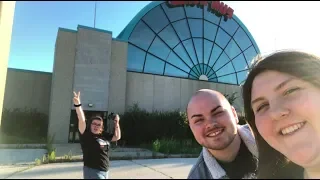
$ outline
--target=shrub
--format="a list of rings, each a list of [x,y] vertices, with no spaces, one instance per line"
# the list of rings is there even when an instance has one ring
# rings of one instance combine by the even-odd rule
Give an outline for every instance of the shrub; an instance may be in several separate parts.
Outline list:
[[[120,121],[122,137],[121,136],[121,141],[125,141],[127,145],[136,146],[145,143],[149,143],[151,144],[154,140],[164,138],[173,138],[179,140],[185,139],[189,139],[193,138],[192,133],[188,125],[188,121],[186,115],[186,113],[177,111],[159,112],[161,111],[148,112],[139,108],[137,104],[135,104],[128,109],[128,111],[123,114]]]
[[[162,138],[162,139],[154,141],[152,150],[154,151],[163,153],[168,154],[198,154],[200,153],[202,148],[194,139],[192,140],[182,140],[170,139]]]
[[[46,114],[38,112],[37,109],[29,108],[20,109],[18,108],[12,109],[8,109],[4,108],[3,111],[2,116],[1,131],[4,133],[8,135],[15,136],[33,138],[38,138],[38,139],[47,137],[48,123],[48,117]]]
[[[235,101],[238,97],[236,96],[237,92],[232,93],[231,95],[227,94],[224,94],[224,95],[231,105],[233,105]]]

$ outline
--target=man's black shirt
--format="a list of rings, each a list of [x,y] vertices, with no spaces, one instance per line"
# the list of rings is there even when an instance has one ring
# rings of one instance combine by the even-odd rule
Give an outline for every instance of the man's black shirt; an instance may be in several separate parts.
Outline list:
[[[240,148],[238,153],[234,161],[226,163],[227,162],[222,162],[217,160],[218,162],[225,171],[227,176],[231,179],[241,179],[245,177],[247,175],[253,173],[255,174],[256,173],[257,165],[257,160],[251,153],[248,149],[246,145],[241,141]]]
[[[90,129],[86,129],[84,133],[80,135],[80,139],[81,147],[83,152],[83,156],[84,166],[86,166],[90,168],[97,169],[103,171],[108,171],[109,167],[109,153],[110,143],[112,139],[113,135],[106,132],[101,133],[103,134],[96,135],[91,132]]]

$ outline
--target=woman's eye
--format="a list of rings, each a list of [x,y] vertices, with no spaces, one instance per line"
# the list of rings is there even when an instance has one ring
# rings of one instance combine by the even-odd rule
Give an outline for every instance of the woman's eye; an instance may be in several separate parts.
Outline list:
[[[300,89],[301,88],[295,87],[297,88],[292,88],[284,92],[284,95],[287,95],[292,93]]]
[[[263,104],[259,106],[258,107],[256,110],[256,112],[258,112],[264,108],[266,105],[267,107],[267,104]]]

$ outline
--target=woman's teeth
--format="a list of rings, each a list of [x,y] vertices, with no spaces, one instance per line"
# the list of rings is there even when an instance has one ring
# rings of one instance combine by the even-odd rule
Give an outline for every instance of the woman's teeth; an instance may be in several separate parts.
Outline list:
[[[282,135],[290,134],[296,131],[302,127],[305,123],[303,121],[302,123],[296,124],[288,127],[281,130]]]

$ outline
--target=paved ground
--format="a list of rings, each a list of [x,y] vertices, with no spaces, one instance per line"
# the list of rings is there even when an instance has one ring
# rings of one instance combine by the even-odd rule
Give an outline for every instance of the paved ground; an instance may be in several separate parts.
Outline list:
[[[136,160],[130,160],[111,161],[111,167],[110,171],[109,178],[118,179],[172,179],[186,179],[187,176],[192,166],[195,162],[197,158],[173,158],[171,159],[158,159]],[[4,178],[13,179],[79,179],[83,179],[82,173],[82,169],[83,163],[79,162],[75,163],[59,163],[49,164],[38,166],[31,168],[26,167],[28,166],[16,167],[0,167],[0,179]]]

